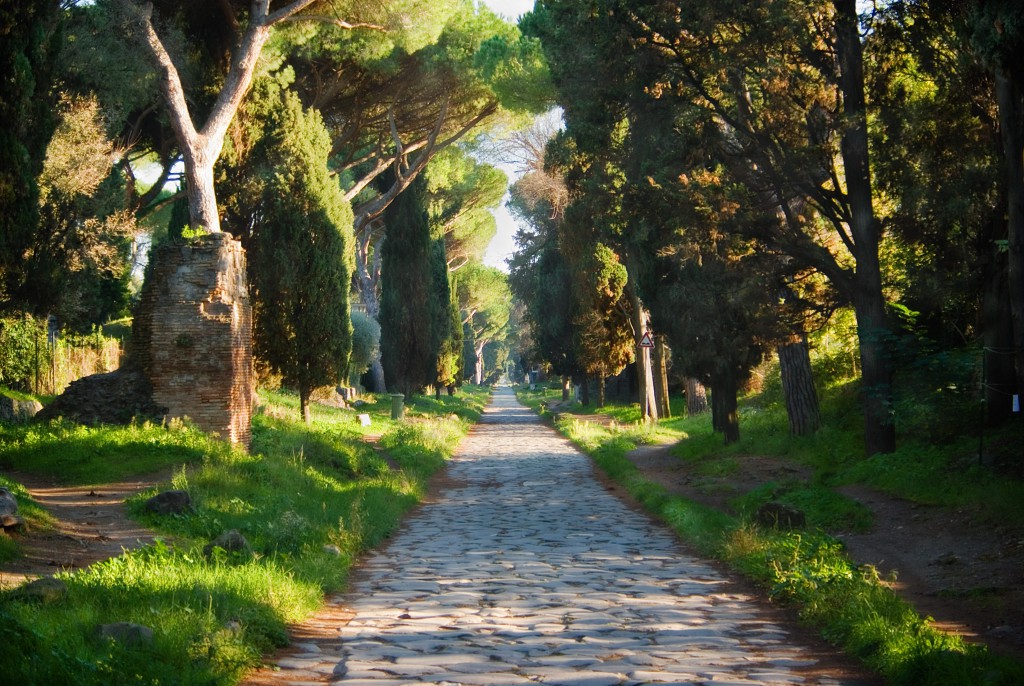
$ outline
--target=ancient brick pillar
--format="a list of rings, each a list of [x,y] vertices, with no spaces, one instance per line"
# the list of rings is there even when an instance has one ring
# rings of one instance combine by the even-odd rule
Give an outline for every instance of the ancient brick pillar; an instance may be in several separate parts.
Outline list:
[[[202,430],[219,434],[223,439],[249,446],[253,399],[252,346],[252,314],[246,280],[245,250],[229,234],[219,233],[162,246],[150,255],[150,267],[133,324],[132,361],[139,365],[152,385],[154,404],[167,408],[168,417],[188,417]]]

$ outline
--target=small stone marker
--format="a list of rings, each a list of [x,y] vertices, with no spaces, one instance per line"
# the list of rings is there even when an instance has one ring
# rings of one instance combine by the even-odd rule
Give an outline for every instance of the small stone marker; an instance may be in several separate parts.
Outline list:
[[[13,592],[13,598],[20,601],[35,602],[46,604],[58,601],[64,598],[68,592],[67,586],[63,581],[50,577],[44,577],[22,585]]]
[[[390,395],[391,399],[391,419],[401,421],[404,417],[404,394],[398,393],[394,393]]]
[[[183,514],[192,511],[193,508],[191,498],[188,492],[183,490],[169,490],[160,493],[152,497],[145,502],[143,506],[146,511],[160,515],[172,515]]]
[[[357,416],[362,426],[371,426],[371,421],[370,416],[367,414],[359,414]]]

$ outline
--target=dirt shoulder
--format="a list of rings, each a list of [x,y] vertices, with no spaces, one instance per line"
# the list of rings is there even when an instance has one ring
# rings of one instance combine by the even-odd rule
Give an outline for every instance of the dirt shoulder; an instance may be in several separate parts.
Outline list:
[[[891,578],[890,586],[924,615],[933,618],[937,627],[964,636],[968,641],[986,643],[992,650],[1024,659],[1024,529],[991,525],[969,510],[922,506],[857,485],[841,489],[842,493],[872,510],[875,525],[866,533],[830,532],[845,544],[855,563],[875,565],[884,578]],[[627,455],[648,480],[662,485],[671,493],[731,513],[730,500],[766,482],[811,478],[810,472],[783,460],[758,456],[735,457],[740,467],[726,476],[707,476],[673,455],[670,446],[642,446]]]
[[[109,484],[90,486],[64,486],[53,479],[25,473],[2,471],[4,476],[24,485],[35,500],[52,514],[56,521],[54,529],[46,531],[36,530],[17,536],[24,554],[21,558],[0,564],[0,587],[16,586],[28,580],[85,567],[96,562],[120,555],[126,549],[133,549],[152,542],[154,533],[129,519],[124,504],[125,499],[170,478],[170,471]]]

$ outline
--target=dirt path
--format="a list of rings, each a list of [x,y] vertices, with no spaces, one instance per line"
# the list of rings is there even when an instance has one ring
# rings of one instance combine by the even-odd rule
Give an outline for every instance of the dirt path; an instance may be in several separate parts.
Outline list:
[[[874,515],[874,527],[865,534],[830,532],[844,543],[855,563],[874,565],[884,577],[896,577],[889,585],[923,615],[932,617],[940,628],[989,645],[994,650],[1024,659],[1024,529],[982,522],[974,511],[922,506],[863,487],[855,486],[842,488],[841,493],[864,504]],[[811,471],[778,459],[755,456],[732,457],[741,463],[736,470],[724,476],[706,476],[671,454],[671,446],[642,446],[627,456],[650,481],[663,485],[669,492],[727,512],[731,511],[729,500],[763,483],[810,479]]]
[[[62,486],[54,480],[29,474],[4,471],[3,476],[25,485],[34,499],[54,516],[56,524],[52,531],[33,531],[19,538],[24,554],[20,559],[0,564],[0,587],[15,586],[29,580],[61,571],[77,569],[121,554],[123,550],[139,547],[153,541],[154,534],[128,518],[124,503],[126,498],[170,478],[170,471],[115,483],[93,486]]]

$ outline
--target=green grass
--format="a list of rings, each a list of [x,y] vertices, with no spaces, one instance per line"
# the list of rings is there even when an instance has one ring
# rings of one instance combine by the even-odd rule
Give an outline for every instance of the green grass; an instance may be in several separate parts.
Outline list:
[[[89,427],[66,421],[56,421],[46,424],[0,425],[0,464],[3,468],[55,475],[68,485],[83,485],[114,482],[127,477],[153,473],[173,466],[195,462],[212,453],[222,453],[229,450],[226,445],[211,438],[199,431],[176,422],[167,427],[149,423],[125,427]]]
[[[253,447],[249,455],[185,427],[78,428],[62,424],[28,430],[3,429],[17,440],[5,448],[5,459],[23,468],[46,471],[85,461],[70,473],[74,483],[101,481],[84,476],[93,472],[126,476],[134,468],[177,465],[170,485],[190,491],[196,507],[192,514],[164,517],[142,514],[143,494],[129,504],[138,517],[164,534],[165,540],[74,574],[60,575],[70,586],[67,598],[47,606],[15,601],[10,593],[0,595],[0,661],[13,684],[233,684],[268,651],[287,642],[286,627],[319,608],[325,593],[343,588],[352,563],[362,551],[381,542],[394,531],[404,513],[420,501],[428,476],[441,466],[485,404],[488,389],[469,389],[457,398],[415,399],[407,423],[390,421],[390,402],[371,403],[361,409],[372,416],[371,427],[362,427],[351,412],[316,406],[311,427],[298,422],[297,399],[285,393],[260,393],[262,409],[253,420]],[[154,645],[131,649],[95,637],[95,626],[118,621],[137,622],[154,628]],[[205,557],[202,546],[227,529],[238,529],[252,545],[252,554],[215,550]],[[363,438],[364,433],[383,432],[383,442],[401,466],[396,472]],[[128,460],[132,445],[145,449],[148,461]]]
[[[823,404],[826,427],[813,437],[789,437],[785,416],[778,408],[761,407],[747,399],[741,414],[741,441],[726,447],[711,430],[709,417],[667,420],[659,433],[646,429],[636,435],[623,426],[604,427],[572,417],[573,413],[586,414],[591,408],[560,409],[556,419],[544,405],[561,399],[554,390],[519,391],[521,399],[543,413],[650,512],[660,517],[702,554],[719,559],[762,585],[773,598],[794,604],[805,621],[893,684],[951,686],[966,684],[1010,685],[1024,683],[1024,664],[988,652],[986,648],[936,630],[908,604],[883,584],[872,567],[857,568],[827,531],[860,531],[870,526],[870,512],[832,489],[842,483],[862,483],[912,500],[950,506],[971,503],[990,515],[1021,523],[1024,489],[1019,478],[1009,479],[977,466],[967,439],[942,449],[903,438],[898,453],[866,459],[847,414],[851,410],[849,387],[840,386]],[[738,470],[743,456],[769,455],[811,468],[811,479],[762,484],[732,502],[741,515],[736,517],[668,493],[662,486],[646,481],[639,470],[625,455],[651,435],[678,437],[674,452],[701,474],[724,477]],[[808,530],[783,531],[752,526],[750,518],[760,504],[773,499],[799,507],[807,516]],[[638,418],[636,405],[611,406],[600,411],[625,424]],[[1008,427],[991,439],[1011,446],[1020,427]]]
[[[46,530],[52,528],[52,517],[32,499],[27,490],[20,484],[0,475],[0,486],[8,489],[18,502],[18,515],[23,519],[30,530]],[[15,559],[20,555],[20,546],[15,538],[0,534],[0,563]]]
[[[828,488],[820,485],[808,485],[795,481],[784,483],[768,482],[735,499],[732,504],[744,519],[751,519],[761,505],[771,501],[777,502],[797,508],[805,514],[808,527],[833,532],[847,532],[862,533],[870,530],[873,523],[872,513],[867,507]]]
[[[16,400],[25,401],[36,399],[35,396],[22,392],[10,389],[0,386],[0,394]]]

